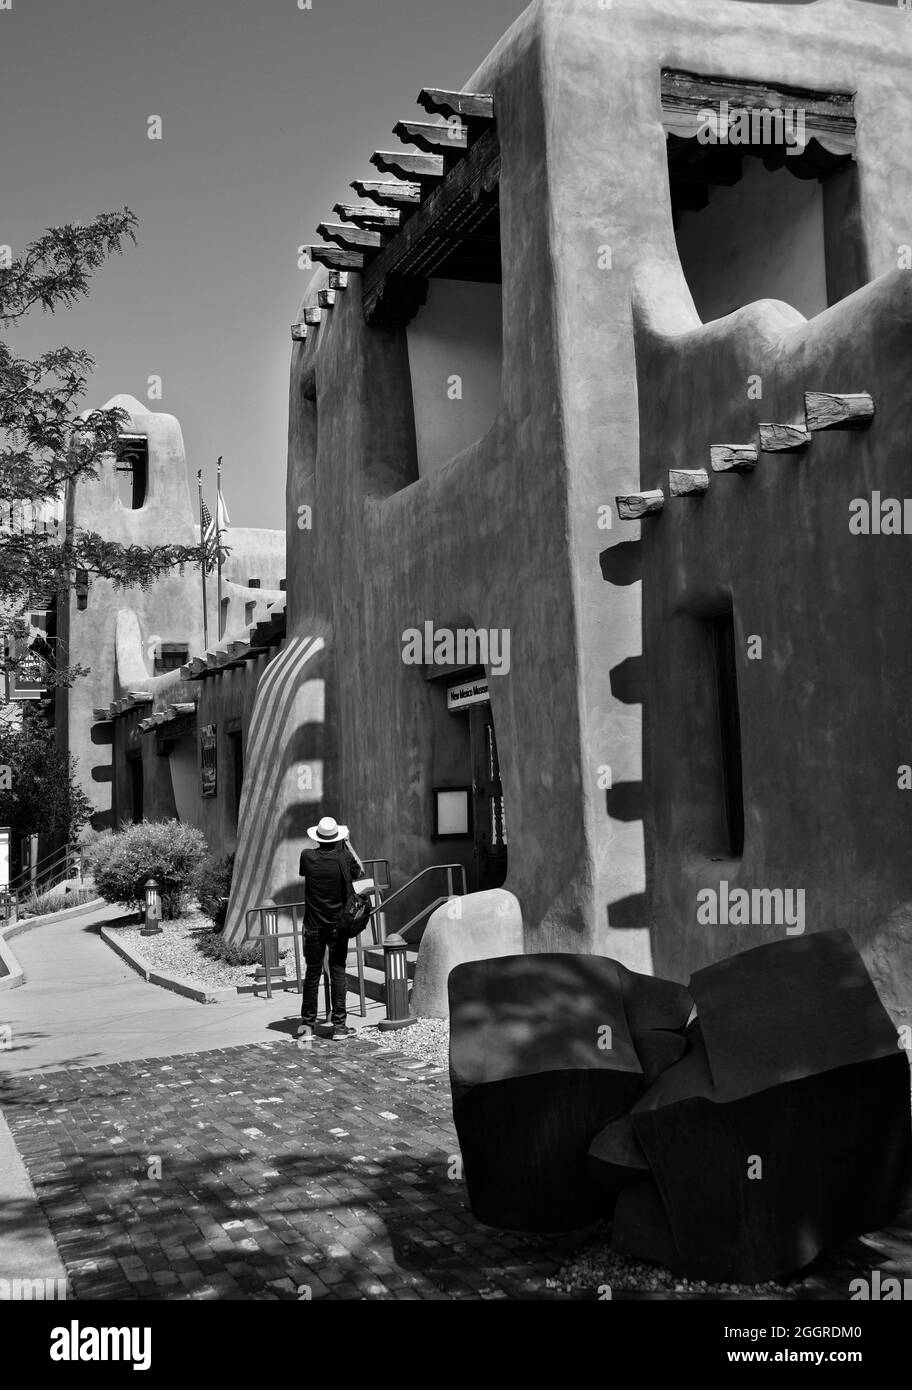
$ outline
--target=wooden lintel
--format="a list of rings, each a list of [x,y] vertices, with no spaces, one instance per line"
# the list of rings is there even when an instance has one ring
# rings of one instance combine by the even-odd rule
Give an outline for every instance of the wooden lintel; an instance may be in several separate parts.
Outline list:
[[[322,316],[322,310],[317,306],[309,306],[304,309],[304,322],[309,326],[317,326],[321,322]]]
[[[354,180],[350,185],[358,196],[369,200],[382,207],[394,207],[406,211],[419,205],[422,200],[422,191],[419,183],[410,181],[392,180]]]
[[[417,104],[430,114],[448,117],[456,116],[465,121],[483,121],[488,122],[494,120],[494,97],[489,94],[454,92],[444,89],[424,88],[418,93]]]
[[[176,702],[168,708],[173,714],[174,717],[194,714],[197,708],[195,702],[189,701],[185,702]]]
[[[328,284],[330,289],[337,290],[347,290],[349,282],[349,272],[341,270],[330,270],[328,278]]]
[[[809,431],[863,429],[869,425],[875,414],[874,400],[869,393],[839,394],[808,391],[805,395],[805,406],[807,427]]]
[[[624,520],[636,520],[648,515],[656,514],[662,511],[664,504],[664,493],[660,490],[650,490],[642,492],[620,496],[615,498],[618,518]]]
[[[332,241],[345,250],[380,249],[384,243],[384,239],[380,233],[374,230],[362,228],[351,225],[320,223],[317,228],[317,233],[327,241]]]
[[[311,260],[331,269],[355,270],[360,271],[363,267],[363,255],[357,251],[343,250],[337,247],[313,245],[309,249]]]
[[[710,450],[711,460],[711,467],[713,471],[723,473],[727,472],[744,473],[752,471],[756,466],[758,459],[758,449],[752,445],[741,445],[727,444],[725,445],[713,445]]]
[[[708,491],[710,481],[708,472],[704,469],[689,470],[673,469],[668,471],[669,492],[672,497],[697,496],[702,496]]]
[[[457,121],[438,123],[400,121],[393,128],[393,133],[405,144],[413,145],[426,153],[446,156],[458,157],[465,152],[468,146],[468,132],[466,126]]]
[[[245,655],[249,648],[249,643],[240,640],[228,643],[228,652],[233,661]]]
[[[400,152],[376,151],[371,156],[370,163],[383,172],[389,172],[404,180],[417,180],[421,182],[432,182],[444,178],[444,158],[440,155],[407,151]]]
[[[787,424],[773,423],[762,423],[759,425],[760,449],[764,452],[781,452],[792,453],[803,452],[811,442],[810,433],[804,428]]]
[[[359,227],[371,229],[394,228],[398,227],[401,217],[401,212],[397,208],[376,207],[370,210],[358,205],[347,204],[339,202],[334,205],[333,210],[343,222],[349,222]]]
[[[320,307],[327,308],[331,308],[335,302],[336,292],[328,288],[323,288],[318,291],[318,303]]]
[[[492,126],[483,132],[464,156],[370,264],[362,285],[365,320],[372,322],[382,300],[389,306],[393,297],[383,288],[386,279],[403,289],[405,280],[426,280],[452,253],[457,244],[479,230],[487,219],[497,213],[496,191],[500,168],[500,153],[496,132]],[[423,299],[413,299],[415,311]]]

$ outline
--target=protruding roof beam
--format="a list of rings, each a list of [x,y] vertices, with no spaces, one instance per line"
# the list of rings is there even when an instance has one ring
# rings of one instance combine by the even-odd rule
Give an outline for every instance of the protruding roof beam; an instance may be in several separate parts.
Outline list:
[[[758,459],[758,449],[753,445],[724,444],[711,446],[710,450],[712,471],[719,473],[744,473],[752,471],[756,466]]]
[[[309,248],[311,260],[332,269],[340,270],[355,270],[359,271],[363,269],[363,255],[358,252],[343,250],[337,247],[314,245]]]
[[[811,442],[810,432],[803,428],[788,424],[763,422],[759,426],[760,449],[764,452],[773,452],[796,453],[805,451]]]
[[[672,497],[699,496],[705,494],[708,490],[710,482],[709,475],[705,469],[687,470],[674,469],[668,471],[669,492]]]
[[[815,431],[856,429],[867,428],[875,414],[874,402],[870,393],[839,394],[818,392],[805,392],[806,421],[808,430]]]
[[[302,342],[306,340],[308,333],[307,327],[302,321],[291,325],[291,338],[293,342]]]
[[[330,308],[335,305],[336,291],[328,288],[323,288],[318,291],[318,305],[322,308]]]
[[[417,180],[421,183],[433,183],[443,178],[445,171],[442,155],[405,151],[401,153],[386,151],[375,151],[370,160],[370,164],[384,172],[389,172],[404,180]]]
[[[385,208],[367,209],[357,205],[346,204],[341,202],[334,205],[333,210],[343,222],[349,222],[358,227],[369,229],[398,228],[402,216],[397,208]]]
[[[382,207],[386,206],[401,209],[404,216],[410,209],[414,210],[421,203],[422,193],[420,184],[413,181],[391,180],[354,180],[350,185],[359,197],[369,200]]]
[[[441,115],[448,118],[456,116],[465,121],[490,121],[494,119],[494,97],[488,94],[453,92],[445,89],[423,88],[417,98],[417,103],[431,115]]]
[[[322,309],[317,306],[307,306],[304,310],[304,321],[307,326],[317,326],[321,322],[322,316]]]
[[[385,241],[379,232],[341,224],[320,223],[317,228],[317,233],[326,240],[334,242],[342,249],[357,251],[365,249],[380,249]]]
[[[468,149],[468,128],[460,123],[431,123],[400,121],[393,127],[393,133],[402,141],[430,154],[440,154],[457,158]]]
[[[645,516],[657,514],[663,509],[665,499],[662,491],[657,489],[625,495],[618,495],[615,500],[619,519],[626,520],[638,520]]]

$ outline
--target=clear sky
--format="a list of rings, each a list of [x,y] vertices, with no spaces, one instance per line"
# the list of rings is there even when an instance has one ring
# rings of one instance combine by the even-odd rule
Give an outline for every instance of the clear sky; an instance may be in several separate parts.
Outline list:
[[[0,14],[0,243],[18,248],[46,227],[128,205],[140,219],[139,244],[98,272],[89,300],[52,318],[36,312],[15,337],[16,349],[28,355],[60,342],[87,348],[97,359],[88,404],[100,404],[121,391],[145,401],[149,376],[162,376],[163,396],[150,407],[174,413],[182,423],[191,471],[201,466],[211,494],[216,455],[225,455],[224,488],[235,525],[282,526],[291,323],[310,272],[297,269],[297,251],[357,177],[377,176],[367,161],[373,149],[399,146],[390,129],[399,118],[422,118],[414,99],[423,85],[459,88],[524,7],[523,0],[311,0],[312,9],[298,9],[298,0],[13,0]],[[162,117],[162,141],[147,139],[149,116]]]

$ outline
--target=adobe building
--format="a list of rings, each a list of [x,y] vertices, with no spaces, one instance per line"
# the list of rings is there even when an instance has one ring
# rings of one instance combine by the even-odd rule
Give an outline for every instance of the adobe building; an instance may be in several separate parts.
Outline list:
[[[505,887],[520,903],[524,949],[596,951],[682,980],[703,963],[797,929],[849,929],[895,1018],[908,1017],[912,954],[912,861],[904,771],[912,752],[903,717],[912,666],[901,613],[908,563],[902,534],[854,534],[855,501],[904,497],[910,439],[909,380],[912,367],[912,150],[900,136],[912,114],[912,15],[846,0],[783,7],[711,2],[536,0],[457,94],[424,89],[419,114],[395,127],[403,148],[373,154],[376,178],[358,178],[325,225],[317,272],[293,329],[287,494],[288,588],[285,644],[261,677],[251,720],[228,935],[243,933],[243,909],[264,899],[301,896],[296,864],[309,825],[325,812],[349,823],[360,854],[388,857],[402,879],[435,862],[463,862],[473,892]]]
[[[206,666],[200,568],[191,564],[156,581],[148,590],[120,589],[103,579],[73,586],[67,610],[57,615],[59,642],[68,664],[88,668],[88,674],[57,694],[57,734],[76,758],[77,777],[95,807],[91,825],[99,830],[146,818],[159,819],[175,815],[201,826],[217,853],[231,847],[237,824],[237,791],[242,775],[244,734],[259,672],[269,648],[241,664],[246,676],[226,684],[217,701],[200,700],[201,685],[183,678],[181,668]],[[78,481],[68,499],[72,525],[124,544],[195,546],[200,540],[180,425],[173,416],[151,410],[124,394],[109,401],[105,409],[119,407],[128,413],[122,460],[105,455],[96,478]],[[223,665],[230,642],[247,647],[250,630],[284,608],[284,536],[278,531],[232,527],[223,540],[230,552],[223,563],[223,641],[218,641],[217,587],[213,573],[207,583],[210,662]],[[218,731],[205,739],[209,760],[214,736],[224,772],[218,795],[201,795],[200,747],[212,726]],[[155,720],[149,730],[139,728],[143,720]]]

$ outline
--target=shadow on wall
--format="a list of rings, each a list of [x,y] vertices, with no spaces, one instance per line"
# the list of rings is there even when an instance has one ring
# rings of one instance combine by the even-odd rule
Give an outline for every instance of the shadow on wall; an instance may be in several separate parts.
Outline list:
[[[282,901],[294,900],[299,853],[309,842],[305,831],[323,800],[323,759],[320,755],[325,739],[325,679],[316,675],[325,646],[323,639],[291,638],[261,676],[248,737],[247,770],[243,785],[238,822],[238,849],[225,932],[226,941],[243,940],[246,910],[277,894],[275,885],[281,884]]]

